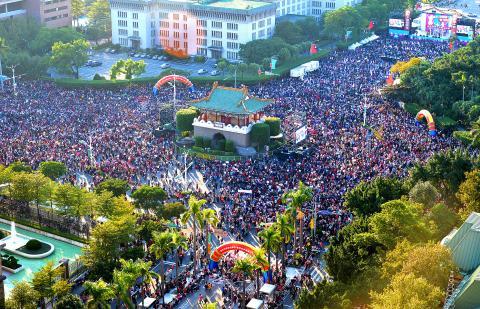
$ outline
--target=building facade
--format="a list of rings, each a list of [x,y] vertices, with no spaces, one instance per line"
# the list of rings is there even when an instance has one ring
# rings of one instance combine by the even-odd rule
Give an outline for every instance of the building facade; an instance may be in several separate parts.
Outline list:
[[[0,0],[0,19],[10,18],[16,16],[27,15],[32,17],[40,23],[52,28],[68,26],[72,26],[71,4],[71,0]]]
[[[224,58],[237,61],[240,45],[256,39],[266,39],[273,35],[276,11],[275,4],[266,2],[246,0],[216,1],[210,2],[196,2],[184,0],[110,0],[112,23],[112,42],[125,47],[140,48],[153,48],[172,49],[190,55],[201,55],[213,58]]]

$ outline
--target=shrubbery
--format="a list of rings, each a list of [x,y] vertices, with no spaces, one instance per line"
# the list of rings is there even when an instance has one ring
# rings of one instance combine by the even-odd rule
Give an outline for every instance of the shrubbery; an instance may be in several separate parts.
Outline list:
[[[193,121],[196,116],[197,116],[197,112],[195,110],[191,109],[180,109],[176,114],[176,118],[177,130],[181,132],[186,131],[193,131]]]
[[[34,251],[41,249],[42,248],[42,244],[39,240],[33,239],[32,239],[28,241],[25,246],[27,250]]]
[[[265,123],[269,125],[270,129],[270,136],[276,136],[280,134],[280,129],[281,123],[280,118],[276,117],[268,117],[265,119]]]
[[[201,148],[203,147],[203,137],[199,136],[195,136],[195,146]]]
[[[252,129],[250,133],[250,136],[252,143],[262,147],[268,144],[269,143],[270,135],[270,127],[268,124],[264,123],[258,123],[254,125],[253,125]]]
[[[20,267],[22,266],[18,263],[19,260],[13,256],[11,255],[2,255],[0,254],[2,261],[2,265],[8,268],[12,269],[16,269]]]
[[[233,141],[231,140],[226,140],[225,145],[225,151],[228,152],[234,153],[235,151],[235,146]]]

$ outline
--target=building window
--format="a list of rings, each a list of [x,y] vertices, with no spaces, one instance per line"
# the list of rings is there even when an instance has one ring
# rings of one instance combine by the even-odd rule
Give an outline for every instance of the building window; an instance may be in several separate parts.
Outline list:
[[[133,13],[132,16],[133,19],[138,19],[138,13]]]
[[[217,47],[222,47],[222,41],[216,40],[212,40],[212,46]]]
[[[205,48],[197,48],[197,55],[201,55],[206,56],[207,54],[207,49]]]
[[[124,38],[119,38],[119,43],[122,47],[123,46],[127,47],[128,45],[128,39]]]
[[[179,29],[179,23],[175,22],[173,24],[173,28],[175,29]]]
[[[188,18],[187,19],[187,15],[183,15],[183,21],[185,21],[186,22]]]
[[[159,12],[159,19],[168,19],[168,13],[166,12]]]
[[[175,20],[179,20],[179,14],[173,14],[173,19]]]
[[[178,38],[176,39],[180,38],[179,32],[174,32],[174,38]]]
[[[133,22],[133,28],[138,28],[138,22]]]
[[[227,48],[230,49],[235,49],[235,50],[239,49],[239,43],[233,42],[227,42]]]
[[[215,28],[222,28],[222,22],[214,21],[212,21],[212,27]]]
[[[186,32],[184,34],[183,32],[183,37],[186,41],[188,38],[188,33]]]
[[[188,28],[187,29],[188,25],[187,24],[183,24],[183,30],[185,30],[185,32]]]
[[[252,23],[252,30],[256,30],[256,23]]]
[[[128,36],[128,30],[126,29],[118,29],[118,33],[119,35]]]
[[[222,32],[220,31],[212,31],[212,37],[217,38],[222,38]]]
[[[227,51],[227,59],[236,60],[238,57],[238,53],[236,52]]]
[[[227,23],[227,29],[230,30],[238,30],[238,24],[234,23]]]
[[[261,38],[263,38],[265,35],[265,30],[260,30],[258,33],[258,37]]]
[[[160,21],[160,27],[163,28],[168,28],[169,26],[169,22],[167,21]]]
[[[134,36],[138,37],[139,35],[139,31],[135,30],[133,32],[133,36]]]
[[[167,30],[160,30],[160,36],[163,37],[169,37],[169,31]]]
[[[118,20],[118,26],[121,27],[127,27],[128,24],[126,20]]]
[[[197,36],[201,36],[206,37],[207,35],[207,30],[203,29],[197,29]]]
[[[271,18],[268,18],[267,21],[267,25],[270,26],[271,24]]]
[[[263,28],[265,26],[265,22],[266,21],[262,20],[260,21],[259,22],[259,28]]]
[[[187,52],[188,50],[188,44],[189,43],[185,42],[184,42],[183,46],[184,44],[184,48]]]
[[[199,38],[197,38],[196,43],[197,41],[197,45],[204,46],[208,45],[207,44],[207,39]]]
[[[119,11],[117,13],[117,17],[120,18],[127,18],[127,12]]]
[[[238,40],[238,34],[236,33],[227,32],[227,39],[234,40]]]
[[[207,27],[207,21],[205,20],[197,20],[197,23],[196,23],[198,27]]]
[[[180,47],[180,42],[178,41],[174,41],[174,47],[175,49],[179,49]]]
[[[256,40],[256,34],[254,31],[252,34],[252,40]]]

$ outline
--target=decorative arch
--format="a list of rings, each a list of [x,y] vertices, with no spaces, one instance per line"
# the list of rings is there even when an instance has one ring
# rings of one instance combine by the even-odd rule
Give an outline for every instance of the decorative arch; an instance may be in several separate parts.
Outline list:
[[[426,119],[429,131],[429,134],[432,136],[436,136],[437,132],[436,130],[435,123],[432,116],[430,112],[426,110],[422,110],[418,112],[416,116],[416,120],[417,124],[424,118]]]
[[[171,81],[175,82],[179,82],[183,84],[191,90],[193,90],[193,84],[190,80],[183,76],[179,75],[176,75],[172,74],[174,75],[169,75],[165,76],[158,81],[155,85],[153,89],[153,94],[156,95],[160,92],[159,91],[164,84]]]
[[[245,242],[234,241],[230,241],[223,244],[218,247],[212,252],[211,256],[211,260],[209,266],[210,270],[218,267],[218,263],[223,256],[228,252],[237,250],[245,253],[249,255],[253,255],[254,251],[257,248]],[[262,265],[262,269],[265,271],[269,270],[268,262],[266,265]]]

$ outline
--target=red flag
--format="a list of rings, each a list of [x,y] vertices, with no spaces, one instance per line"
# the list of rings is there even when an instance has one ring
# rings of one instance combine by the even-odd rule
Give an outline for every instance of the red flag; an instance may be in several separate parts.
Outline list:
[[[454,45],[452,41],[449,43],[449,47],[452,52],[454,48]]]
[[[391,86],[392,84],[393,86],[394,81],[392,76],[393,75],[389,74],[386,81],[387,85]]]
[[[258,75],[261,75],[262,73],[261,68],[259,68],[258,71]]]
[[[368,27],[369,30],[372,30],[374,27],[374,23],[371,19]]]
[[[312,54],[316,54],[318,52],[316,44],[312,43],[310,48],[310,52],[311,56]]]

